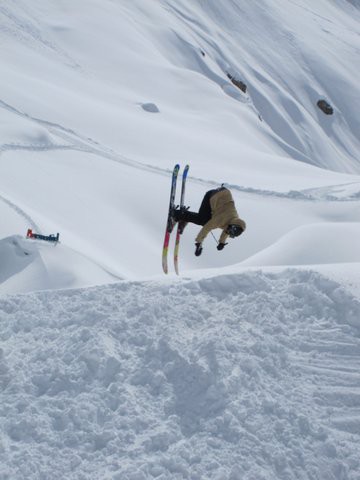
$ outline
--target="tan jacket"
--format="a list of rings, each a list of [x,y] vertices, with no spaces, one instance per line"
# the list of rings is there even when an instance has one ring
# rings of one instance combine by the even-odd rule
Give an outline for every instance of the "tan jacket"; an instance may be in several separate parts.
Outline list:
[[[201,244],[211,230],[218,228],[224,229],[219,239],[219,243],[225,243],[228,236],[226,230],[229,224],[235,224],[240,226],[244,230],[246,229],[246,225],[244,221],[239,218],[231,193],[228,189],[223,189],[216,193],[210,197],[210,203],[212,215],[211,219],[204,225],[197,236],[195,241]]]

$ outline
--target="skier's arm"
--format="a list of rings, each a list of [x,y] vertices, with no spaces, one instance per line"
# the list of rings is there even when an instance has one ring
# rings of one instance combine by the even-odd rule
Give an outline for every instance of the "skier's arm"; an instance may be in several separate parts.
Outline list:
[[[202,228],[196,238],[196,240],[195,238],[196,243],[202,243],[210,231],[216,228],[217,228],[217,222],[216,222],[212,219],[210,219]]]
[[[226,239],[227,239],[229,235],[226,233],[226,229],[225,228],[222,232],[222,233],[219,239],[219,245],[220,243],[224,244],[226,243]]]

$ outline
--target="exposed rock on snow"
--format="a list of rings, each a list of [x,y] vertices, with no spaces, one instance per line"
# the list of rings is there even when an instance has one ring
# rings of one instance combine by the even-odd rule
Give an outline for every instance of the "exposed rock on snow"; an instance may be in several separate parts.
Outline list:
[[[332,115],[333,113],[333,108],[326,100],[322,99],[317,102],[317,106],[327,115]]]
[[[243,82],[242,81],[235,78],[235,77],[228,73],[227,75],[228,77],[234,85],[240,89],[243,93],[246,93],[247,89],[247,85]]]
[[[151,113],[158,113],[159,111],[159,109],[156,104],[152,103],[145,103],[141,105],[143,109],[144,110]]]

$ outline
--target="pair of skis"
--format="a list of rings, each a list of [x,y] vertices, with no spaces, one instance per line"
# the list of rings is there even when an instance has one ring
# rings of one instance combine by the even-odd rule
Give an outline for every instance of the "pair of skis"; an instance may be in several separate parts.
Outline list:
[[[168,252],[171,233],[173,231],[175,224],[173,217],[173,212],[175,209],[175,199],[178,175],[180,170],[180,165],[176,164],[173,169],[171,187],[169,208],[162,254],[162,265],[164,273],[168,274]],[[180,224],[178,223],[177,227],[174,251],[174,266],[176,274],[179,275],[178,257],[179,253],[180,239],[182,232]],[[190,165],[186,165],[182,174],[182,180],[180,202],[180,210],[184,208],[185,190],[187,176]]]

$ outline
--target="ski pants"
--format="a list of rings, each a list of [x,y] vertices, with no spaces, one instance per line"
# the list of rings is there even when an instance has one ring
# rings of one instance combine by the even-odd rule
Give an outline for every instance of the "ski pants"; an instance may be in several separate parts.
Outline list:
[[[203,226],[210,220],[212,215],[211,212],[210,198],[216,193],[225,188],[226,187],[220,187],[220,188],[209,190],[204,196],[198,212],[192,212],[187,210],[183,212],[181,212],[179,220],[192,223]]]

